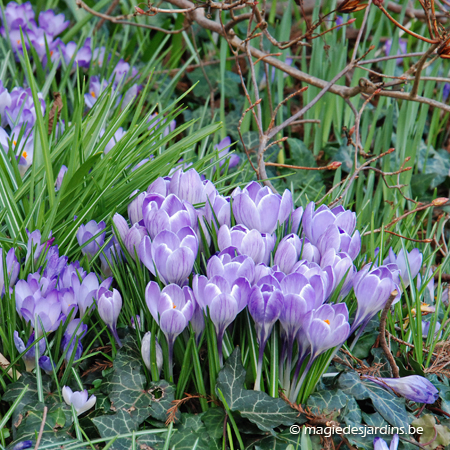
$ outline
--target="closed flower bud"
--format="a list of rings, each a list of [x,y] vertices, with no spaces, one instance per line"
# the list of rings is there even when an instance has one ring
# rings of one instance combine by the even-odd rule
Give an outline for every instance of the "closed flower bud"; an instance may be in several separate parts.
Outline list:
[[[88,391],[86,390],[73,392],[70,387],[64,386],[62,389],[62,394],[66,404],[70,406],[73,405],[76,412],[78,416],[92,408],[96,402],[96,396],[92,395],[88,399]]]
[[[141,354],[144,362],[146,366],[149,371],[151,370],[151,332],[147,332],[144,336],[141,343]],[[163,355],[161,347],[159,344],[157,339],[155,338],[156,359],[156,363],[158,371],[158,375],[160,373],[162,368],[163,362]]]

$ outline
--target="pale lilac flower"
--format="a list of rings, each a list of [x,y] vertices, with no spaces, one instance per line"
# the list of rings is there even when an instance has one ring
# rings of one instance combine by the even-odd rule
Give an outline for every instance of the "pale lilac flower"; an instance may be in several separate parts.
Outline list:
[[[205,204],[205,217],[208,223],[218,227],[226,224],[230,229],[231,225],[231,210],[230,197],[225,197],[221,195],[216,195],[213,201],[207,201]]]
[[[120,215],[116,213],[113,218],[113,221],[123,243],[133,259],[134,260],[136,259],[134,255],[138,253],[140,243],[144,237],[148,235],[147,230],[136,222],[130,229],[126,220]],[[115,233],[113,229],[114,235]]]
[[[99,250],[103,246],[105,239],[105,229],[106,225],[104,221],[98,223],[94,220],[92,220],[85,225],[81,224],[76,234],[77,240],[83,254],[88,256],[88,258],[92,258]],[[91,240],[87,245],[85,244]],[[94,236],[96,236],[94,240]]]
[[[392,248],[390,248],[388,257],[383,261],[383,264],[396,264],[400,271],[400,275],[404,285],[407,287],[417,275],[422,265],[423,256],[417,248],[408,253],[408,251],[404,252],[403,247],[400,251],[397,256],[394,252]],[[409,276],[408,269],[408,265],[411,276],[411,279]]]
[[[267,186],[263,187],[256,182],[251,182],[243,189],[237,188],[232,192],[233,202],[233,212],[237,223],[246,226],[249,230],[256,229],[262,233],[269,234],[273,233],[276,229],[278,225],[283,225],[288,220],[293,208],[292,193],[286,189],[282,196],[274,193]]]
[[[104,155],[107,155],[123,137],[126,133],[126,131],[124,131],[122,127],[119,127],[116,131],[113,136],[106,145],[104,151]],[[105,131],[103,128],[100,132],[100,137],[104,135]]]
[[[90,38],[87,38],[82,47],[78,47],[76,43],[72,41],[66,44],[60,44],[61,52],[67,66],[73,58],[73,67],[89,68],[92,57]],[[108,84],[106,80],[103,80],[101,84],[98,80],[98,77],[92,77],[90,84],[89,94],[85,94],[85,101],[88,107],[92,107],[96,100],[107,86]]]
[[[433,404],[439,399],[439,391],[430,381],[423,377],[418,375],[413,375],[400,378],[383,378],[367,376],[362,377],[373,382],[386,389],[402,396],[411,401],[418,403]]]
[[[151,123],[147,130],[151,130],[153,135],[154,130],[158,130],[158,129],[163,126],[162,137],[166,137],[175,130],[176,126],[176,121],[174,120],[170,121],[167,125],[167,119],[163,117],[156,112],[151,114],[147,120],[147,123]]]
[[[8,279],[9,288],[12,288],[15,284],[20,271],[20,265],[15,254],[15,249],[11,248],[8,252],[5,257],[6,269],[6,275],[4,272],[3,262],[4,254],[4,250],[0,247],[0,298],[4,296],[5,290],[5,279]]]
[[[39,347],[39,354],[43,354],[45,350],[46,346],[44,339],[40,339],[38,343],[29,349],[22,358],[25,364],[26,371],[31,372],[35,367],[35,353],[36,345],[40,346]],[[18,331],[14,331],[14,344],[16,348],[19,353],[23,353],[26,349],[28,347],[35,342],[35,333],[33,332],[28,340],[26,346],[23,341],[19,336]]]
[[[64,176],[68,170],[68,168],[64,165],[63,164],[57,176],[57,178],[55,182],[55,191],[59,191],[61,187],[63,180]]]
[[[227,225],[223,224],[220,228],[217,237],[219,249],[223,251],[231,247],[235,249],[241,254],[251,257],[256,264],[262,263],[269,264],[270,259],[270,255],[274,247],[276,240],[275,235],[261,233],[255,229],[250,230],[242,225],[237,225],[230,229]]]
[[[11,97],[8,91],[4,86],[1,80],[0,81],[0,126],[5,126],[7,122],[6,121],[5,109],[11,105]]]
[[[122,346],[121,342],[117,333],[117,322],[122,306],[122,298],[119,292],[115,289],[112,291],[107,291],[102,294],[97,302],[97,306],[99,314],[101,318],[105,323],[113,335],[120,348]]]
[[[151,371],[151,332],[147,332],[142,339],[141,344],[141,353],[144,363],[149,371]],[[163,353],[160,345],[159,344],[157,339],[155,338],[156,362],[157,370],[159,375],[161,371],[163,364]]]
[[[202,180],[196,169],[190,169],[184,173],[181,169],[175,172],[171,177],[167,191],[167,194],[173,193],[180,199],[188,202],[192,205],[194,205],[207,202],[208,200],[212,202],[217,194],[217,190],[212,182],[208,180]]]
[[[375,438],[373,442],[374,446],[374,450],[397,450],[398,448],[399,442],[399,438],[398,434],[394,434],[389,447],[388,447],[386,443],[382,438],[378,437]]]
[[[131,224],[138,223],[143,220],[143,203],[146,196],[146,192],[142,192],[137,195],[138,196],[134,195],[139,191],[135,191],[129,196],[134,198],[128,206],[127,208],[128,216],[130,220]]]
[[[153,275],[157,275],[164,284],[168,284],[173,283],[182,285],[191,273],[197,255],[198,247],[198,239],[193,229],[189,227],[184,227],[176,234],[170,231],[163,231],[158,234],[152,242],[148,236],[144,237],[139,248],[139,256],[141,261],[150,271]]]
[[[70,387],[64,386],[62,389],[62,394],[65,401],[67,405],[73,406],[78,416],[92,408],[96,402],[96,396],[92,395],[88,399],[88,391],[86,390],[73,392]]]
[[[56,36],[63,32],[70,25],[70,21],[66,20],[64,14],[58,14],[57,16],[53,10],[50,9],[45,11],[40,12],[39,17],[39,25],[45,32],[47,34],[51,36]]]

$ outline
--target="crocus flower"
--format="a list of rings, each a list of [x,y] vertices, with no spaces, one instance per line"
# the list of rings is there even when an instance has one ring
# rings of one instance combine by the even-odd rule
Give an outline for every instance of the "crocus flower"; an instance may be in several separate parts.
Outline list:
[[[450,92],[450,83],[445,83],[443,88],[442,101],[445,102],[449,96]],[[0,108],[0,112],[1,114],[1,110]],[[1,109],[1,105],[0,107]]]
[[[225,197],[217,194],[212,202],[208,201],[205,204],[205,217],[208,223],[219,227],[223,225],[227,225],[230,229],[231,225],[231,212],[230,197]]]
[[[33,441],[29,440],[25,440],[15,444],[11,449],[12,450],[24,450],[33,447],[34,445]]]
[[[356,274],[356,269],[353,264],[351,257],[346,253],[343,252],[337,253],[334,248],[330,248],[321,258],[320,265],[324,271],[326,271],[329,275],[329,279],[333,286],[333,290],[337,289],[344,279],[340,292],[340,296],[343,298],[349,293],[353,285],[353,281]]]
[[[399,438],[398,434],[394,434],[389,447],[388,447],[386,443],[382,438],[378,437],[375,438],[373,443],[374,447],[374,450],[398,450]]]
[[[218,152],[218,158],[224,158],[218,163],[221,168],[228,160],[228,168],[230,169],[235,167],[239,164],[240,160],[239,156],[235,154],[228,155],[230,150],[231,142],[231,138],[227,136],[218,143],[214,146],[214,150]]]
[[[267,186],[263,187],[257,182],[251,182],[243,189],[238,187],[232,192],[233,202],[233,212],[237,223],[245,226],[250,230],[255,229],[263,233],[270,234],[274,232],[279,224],[283,224],[288,220],[293,208],[292,194],[289,190],[285,190],[283,196],[273,193]]]
[[[70,21],[66,20],[64,14],[60,14],[56,15],[52,9],[40,12],[39,17],[39,26],[44,30],[47,35],[54,36],[58,35],[61,33],[70,25]]]
[[[35,329],[37,337],[39,337],[45,332],[51,332],[56,330],[65,318],[61,311],[61,304],[58,291],[52,290],[47,296],[36,301],[31,297],[27,297],[23,302],[22,307],[20,311],[26,322],[30,322]]]
[[[11,97],[8,91],[4,86],[1,80],[0,81],[0,126],[5,126],[6,124],[5,108],[9,107],[11,103]]]
[[[86,390],[73,392],[70,387],[64,386],[62,389],[62,394],[66,404],[71,406],[72,404],[78,416],[92,408],[96,402],[96,396],[92,395],[88,399],[88,391]]]
[[[220,276],[215,276],[209,280],[204,276],[195,275],[193,279],[193,289],[196,300],[205,312],[209,309],[209,313],[211,320],[215,326],[217,337],[219,356],[221,363],[223,358],[222,351],[222,346],[223,336],[226,329],[236,317],[238,313],[244,309],[248,302],[248,298],[250,293],[250,283],[244,278],[237,278],[232,285],[224,278]]]
[[[399,43],[399,47],[397,51],[397,55],[399,55],[407,53],[407,40],[401,38],[400,37],[398,41]],[[388,39],[385,44],[385,54],[386,56],[390,56],[392,45],[392,39]],[[403,62],[403,58],[397,58],[396,60],[396,64],[400,66]]]
[[[15,254],[14,248],[11,248],[6,255],[5,259],[6,267],[6,277],[4,273],[3,261],[4,254],[2,248],[0,248],[0,297],[4,296],[5,288],[5,279],[8,279],[8,284],[10,288],[13,287],[17,280],[18,275],[20,270],[20,265]]]
[[[304,334],[310,346],[310,357],[300,379],[295,388],[295,379],[291,390],[290,399],[292,402],[296,400],[303,382],[316,358],[321,354],[328,350],[336,347],[338,348],[345,342],[349,335],[350,331],[350,326],[348,322],[348,311],[345,303],[337,304],[325,304],[318,308],[307,313],[303,320],[303,326]]]
[[[134,195],[139,191],[135,191],[129,196],[134,198],[130,203],[127,208],[128,216],[132,225],[143,220],[143,202],[146,197],[147,193],[146,192],[142,192],[137,195],[138,196]]]
[[[143,220],[151,239],[154,239],[159,232],[166,230],[170,231],[177,234],[182,228],[187,227],[195,228],[197,224],[197,215],[195,210],[190,203],[181,201],[175,194],[170,194],[166,197],[155,193],[147,194],[143,201],[142,206]]]
[[[268,264],[270,260],[270,255],[274,247],[276,239],[274,235],[261,233],[255,229],[250,230],[242,225],[237,225],[230,229],[227,225],[223,224],[220,228],[217,236],[218,246],[221,251],[225,251],[231,247],[235,249],[241,254],[251,257],[256,264],[263,263]]]
[[[296,263],[292,271],[293,272],[301,274],[305,277],[314,289],[316,297],[316,301],[318,305],[324,303],[330,296],[334,287],[333,285],[334,279],[330,271],[327,272],[321,268],[318,264],[311,262],[302,260]]]
[[[68,168],[64,165],[63,164],[57,176],[57,178],[55,184],[55,191],[59,191],[61,187],[63,180],[64,176],[68,170]]]
[[[15,87],[10,93],[11,102],[9,106],[5,108],[6,119],[10,127],[13,128],[17,125],[27,124],[28,129],[34,125],[36,121],[36,106],[35,106],[30,88]],[[45,101],[42,94],[38,93],[38,97],[42,114],[45,115]]]
[[[152,242],[148,236],[145,236],[139,247],[139,257],[141,261],[150,271],[154,275],[158,274],[161,281],[165,284],[175,283],[176,284],[183,284],[186,280],[192,271],[198,249],[198,240],[194,231],[189,227],[184,227],[176,234],[170,231],[163,231],[158,234]]]
[[[422,334],[423,338],[427,338],[427,337],[430,332],[431,322],[422,320]],[[435,336],[439,333],[441,326],[440,322],[436,322],[435,324],[434,331],[434,336]]]
[[[101,318],[106,324],[113,335],[120,348],[122,346],[121,342],[117,333],[117,322],[122,306],[122,298],[119,292],[114,288],[113,291],[109,291],[103,292],[98,301],[97,305],[99,314]]]
[[[220,276],[226,279],[231,285],[239,278],[245,278],[251,285],[255,277],[255,265],[253,261],[250,257],[244,255],[234,256],[225,251],[220,253],[219,255],[213,255],[208,261],[206,270],[208,279],[211,279],[215,276]]]
[[[175,130],[176,126],[176,121],[174,120],[170,121],[167,125],[167,119],[163,117],[156,112],[156,113],[151,114],[147,120],[147,123],[151,123],[147,130],[157,130],[163,126],[162,137],[166,137]]]
[[[114,223],[123,243],[133,259],[135,259],[135,256],[138,252],[139,246],[143,238],[148,235],[146,229],[142,226],[137,223],[135,223],[130,229],[126,220],[120,215],[116,213],[113,218]]]
[[[118,85],[122,83],[121,82],[125,80],[128,75],[133,78],[139,73],[135,67],[132,67],[126,62],[122,59],[120,59],[114,68],[110,78],[111,82],[114,78],[114,82]]]
[[[294,266],[298,261],[302,248],[302,243],[300,239],[297,234],[292,233],[281,240],[279,244],[275,253],[274,260],[274,264],[278,266],[280,270],[287,274],[291,273]]]
[[[168,194],[173,193],[180,199],[188,202],[192,205],[194,205],[207,202],[208,200],[212,202],[217,194],[217,190],[212,182],[208,180],[202,180],[201,177],[195,169],[190,169],[185,172],[179,169],[171,177],[168,187]]]
[[[109,86],[110,83],[107,80],[103,79],[100,81],[99,77],[93,76],[90,80],[89,89],[88,93],[84,94],[85,103],[88,108],[92,108],[97,100],[105,89]],[[111,91],[114,92],[114,86]]]
[[[119,127],[114,134],[105,147],[104,151],[104,155],[107,155],[123,137],[126,133],[122,127]],[[104,135],[105,131],[104,129],[100,131],[100,137]]]
[[[283,295],[280,289],[275,286],[279,283],[273,283],[265,284],[266,278],[264,278],[252,289],[248,303],[248,309],[255,323],[256,330],[259,347],[259,354],[258,359],[257,374],[255,382],[255,390],[260,390],[262,366],[264,351],[267,340],[271,333],[273,326],[280,316],[283,306]]]
[[[149,371],[151,371],[151,332],[146,332],[141,342],[141,353],[144,363]],[[158,376],[160,374],[163,364],[163,353],[160,345],[159,344],[157,339],[155,338],[156,362],[158,372]]]
[[[39,367],[48,375],[52,375],[53,371],[53,367],[50,358],[47,356],[41,356],[39,359]]]
[[[6,22],[4,23],[10,30],[15,29],[32,27],[36,26],[34,19],[35,15],[30,1],[23,4],[19,4],[13,1],[6,4],[6,7],[4,11]],[[4,30],[1,31],[5,38],[7,34],[4,34]],[[3,17],[0,17],[2,21],[3,21]]]
[[[422,261],[423,257],[418,249],[413,249],[409,254],[406,250],[406,256],[403,247],[397,256],[390,247],[388,257],[384,260],[383,264],[396,264],[400,271],[400,275],[404,285],[407,287],[417,275],[422,265]],[[408,265],[410,270],[411,278],[409,277],[408,270]]]
[[[81,343],[81,339],[86,335],[88,329],[87,325],[82,322],[81,319],[73,319],[68,325],[64,333],[64,335],[61,341],[61,348],[63,352],[67,351],[65,358],[67,362],[69,362],[74,351],[75,351],[74,360],[75,361],[81,358],[83,348]]]
[[[439,391],[430,381],[423,377],[418,375],[412,375],[407,377],[397,378],[383,378],[368,376],[362,377],[373,382],[390,391],[402,396],[408,400],[418,403],[434,404],[439,397]]]
[[[85,225],[81,224],[78,230],[76,235],[78,243],[82,248],[81,250],[83,254],[88,256],[88,258],[92,258],[99,250],[103,246],[105,239],[105,230],[104,232],[106,226],[104,220],[98,223],[94,220],[92,220]],[[92,241],[85,245],[90,239]],[[94,236],[96,236],[94,240]]]
[[[73,59],[73,67],[89,68],[92,57],[92,51],[89,37],[80,48],[76,43],[72,41],[65,44],[62,41],[57,43],[56,47],[60,49],[62,57],[68,66]],[[98,97],[108,84],[104,79],[101,84],[96,77],[92,77],[90,87],[89,93],[85,95],[85,102],[88,107],[92,107]]]
[[[153,317],[157,322],[165,335],[168,343],[169,351],[169,363],[170,379],[173,375],[173,369],[172,365],[173,359],[173,345],[176,338],[186,327],[191,319],[194,310],[192,290],[186,286],[182,288],[174,284],[167,285],[161,292],[157,283],[152,281],[147,286],[145,292],[146,303]]]
[[[358,304],[354,320],[353,321],[351,330],[352,334],[360,325],[363,330],[368,322],[383,308],[393,292],[397,290],[398,286],[393,281],[391,272],[385,267],[381,266],[369,272],[360,280],[356,279],[354,289]]]
[[[23,353],[29,346],[35,342],[35,333],[33,332],[28,340],[26,346],[23,341],[19,336],[19,333],[16,331],[14,331],[14,343],[16,348],[19,353]],[[35,353],[36,345],[32,346],[25,354],[23,357],[24,364],[25,362],[26,371],[32,371],[35,367]],[[37,345],[39,345],[39,353],[42,354],[44,353],[46,346],[44,339],[40,339]]]

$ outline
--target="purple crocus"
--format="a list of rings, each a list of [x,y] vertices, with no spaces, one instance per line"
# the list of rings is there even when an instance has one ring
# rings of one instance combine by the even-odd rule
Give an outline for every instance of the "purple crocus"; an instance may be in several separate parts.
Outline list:
[[[407,52],[407,40],[400,38],[399,37],[398,44],[399,42],[399,47],[397,51],[397,55],[406,54]],[[385,44],[385,54],[386,56],[390,56],[392,45],[392,39],[388,39]],[[397,65],[401,65],[403,62],[403,58],[398,58],[397,57],[396,62]]]
[[[104,151],[104,155],[107,155],[123,137],[126,133],[122,127],[119,127],[116,131],[113,136],[106,145]],[[100,132],[100,137],[104,135],[105,131],[103,128]]]
[[[251,182],[243,189],[237,188],[232,192],[233,202],[233,212],[237,223],[245,226],[250,230],[255,229],[263,233],[270,234],[274,232],[279,224],[283,224],[287,221],[293,209],[292,193],[286,189],[283,196],[273,193],[267,186],[263,187],[258,182]]]
[[[138,223],[143,220],[143,202],[146,197],[147,193],[146,192],[142,192],[137,195],[138,191],[134,191],[129,197],[134,197],[132,201],[129,204],[127,208],[128,216],[130,220],[131,224]]]
[[[250,293],[250,283],[244,278],[237,278],[232,285],[223,277],[219,276],[214,276],[209,280],[204,276],[195,275],[193,279],[193,289],[196,300],[205,312],[209,309],[209,315],[211,320],[214,324],[216,329],[219,358],[222,365],[223,359],[222,350],[223,336],[226,329],[236,317],[238,313],[244,309],[248,302],[248,298]]]
[[[90,80],[89,89],[88,93],[84,94],[85,103],[88,108],[92,108],[97,100],[105,89],[109,86],[110,83],[107,80],[103,79],[100,81],[99,77],[93,76]],[[114,88],[112,88],[112,89],[114,93]]]
[[[174,120],[170,121],[167,125],[167,119],[163,117],[156,112],[151,114],[146,122],[151,124],[147,129],[152,131],[151,135],[155,130],[157,130],[161,127],[163,128],[162,137],[166,137],[175,130],[176,126],[176,121]]]
[[[67,66],[73,60],[73,67],[89,68],[92,57],[90,38],[89,37],[79,49],[78,45],[72,41],[65,44],[59,41],[57,47],[61,49],[61,53]],[[96,100],[100,95],[102,91],[106,88],[108,84],[106,80],[103,80],[101,84],[97,77],[92,77],[90,84],[89,94],[85,94],[85,101],[88,107],[92,107]]]
[[[408,400],[418,403],[432,404],[436,402],[439,397],[439,391],[430,381],[423,377],[418,375],[412,375],[407,377],[397,378],[383,378],[368,376],[364,376],[363,378],[373,382],[386,389],[392,392],[402,396]]]
[[[10,127],[13,128],[17,125],[21,125],[26,122],[28,128],[30,128],[36,123],[36,106],[35,106],[30,88],[15,87],[10,93],[11,102],[9,106],[4,109],[6,119]],[[37,93],[42,114],[45,115],[45,101],[41,93]]]
[[[96,402],[96,396],[94,395],[89,396],[87,390],[73,392],[71,388],[65,385],[62,389],[62,394],[65,401],[68,406],[73,406],[78,416],[92,408]]]
[[[297,234],[292,233],[282,239],[278,245],[277,249],[274,256],[274,264],[278,266],[280,270],[287,274],[291,273],[294,266],[298,261],[300,254],[302,250],[302,243],[300,239]]]
[[[146,332],[143,337],[141,343],[141,355],[145,365],[150,372],[151,370],[151,332]],[[163,364],[163,353],[161,347],[156,338],[155,337],[156,362],[157,370],[159,375],[161,371]]]
[[[231,138],[227,136],[218,143],[214,146],[214,150],[218,152],[218,158],[224,158],[218,163],[221,168],[228,160],[228,168],[230,169],[235,167],[239,164],[240,160],[239,156],[235,154],[228,155],[230,151],[231,142]]]
[[[322,257],[319,265],[329,274],[329,278],[333,286],[333,290],[337,289],[341,283],[343,283],[339,293],[340,297],[343,298],[349,293],[353,285],[353,281],[356,274],[356,269],[353,264],[351,257],[346,253],[342,252],[337,254],[334,248],[330,248]]]
[[[231,225],[231,210],[230,197],[225,197],[221,195],[216,195],[213,201],[207,201],[205,204],[205,217],[207,222],[217,228],[223,225],[227,225],[230,229]]]
[[[220,250],[224,251],[231,248],[236,249],[240,254],[250,256],[256,264],[263,263],[268,264],[270,260],[270,255],[274,247],[276,240],[275,235],[261,233],[255,229],[250,230],[242,225],[237,225],[230,229],[227,225],[223,224],[220,228],[217,237],[218,245]]]
[[[51,36],[56,36],[62,33],[65,29],[69,27],[71,21],[65,20],[64,14],[60,14],[56,15],[52,9],[40,12],[39,17],[39,25],[45,32],[47,34]]]
[[[359,273],[355,279],[354,291],[358,304],[355,316],[351,329],[351,334],[359,327],[361,327],[358,336],[360,335],[367,324],[379,311],[383,309],[390,296],[394,291],[398,293],[398,287],[394,281],[392,273],[386,266],[381,266],[373,270],[364,269]]]
[[[376,437],[373,442],[374,448],[374,450],[397,450],[398,448],[399,442],[399,438],[398,434],[394,434],[389,447],[388,447],[386,442],[380,437]]]
[[[409,253],[402,248],[397,256],[390,247],[388,256],[383,262],[383,264],[396,264],[400,271],[400,275],[404,285],[408,287],[412,281],[418,274],[422,265],[423,256],[417,248],[414,249]],[[411,276],[409,278],[408,265]]]
[[[4,11],[5,21],[3,24],[4,25],[0,30],[2,36],[6,38],[5,26],[10,30],[19,30],[21,27],[25,30],[29,30],[37,27],[34,19],[35,15],[30,1],[23,4],[19,4],[13,1],[6,4]],[[3,22],[3,17],[0,18]]]
[[[198,248],[198,239],[193,229],[189,227],[184,227],[176,234],[170,231],[163,231],[158,234],[152,242],[148,236],[144,237],[139,247],[139,256],[141,261],[150,271],[153,275],[157,275],[164,284],[168,284],[173,283],[182,285],[186,280],[192,271],[197,254]]]
[[[29,346],[35,342],[35,333],[33,332],[25,345],[23,341],[20,337],[18,332],[14,330],[14,343],[16,348],[19,353],[23,353]],[[36,344],[24,354],[23,358],[24,364],[25,362],[26,371],[31,372],[35,367],[35,352]],[[39,354],[43,354],[45,350],[46,346],[44,339],[40,339],[37,345],[39,345]]]
[[[66,328],[64,335],[61,341],[61,348],[63,353],[66,352],[65,360],[69,362],[72,356],[75,350],[74,361],[75,361],[81,358],[83,348],[81,343],[81,339],[87,334],[88,326],[81,321],[81,319],[75,319],[70,321],[70,322]]]
[[[186,286],[182,288],[174,284],[167,285],[161,292],[157,283],[152,281],[147,286],[145,292],[146,303],[153,317],[158,324],[165,335],[168,343],[169,351],[169,378],[173,379],[173,345],[176,338],[187,326],[192,317],[194,307],[192,290]]]
[[[7,122],[6,123],[5,109],[11,105],[11,97],[8,90],[5,88],[1,80],[0,81],[0,126],[5,126]]]
[[[130,229],[127,222],[121,215],[116,213],[113,218],[113,221],[123,243],[133,259],[135,260],[135,254],[138,254],[139,246],[143,238],[148,235],[146,229],[142,226],[137,223],[135,223]]]
[[[55,182],[55,191],[59,191],[62,185],[63,179],[68,170],[68,168],[64,165],[63,164],[57,176],[57,178]]]
[[[12,288],[16,282],[20,271],[20,265],[15,254],[15,249],[11,248],[6,255],[5,260],[3,260],[4,256],[4,250],[0,247],[0,298],[4,296],[5,290],[5,280],[8,279],[8,284],[9,288]],[[6,275],[4,272],[4,261],[6,265]]]
[[[445,102],[449,96],[450,92],[450,83],[445,83],[443,88],[442,101]],[[0,112],[1,114],[1,110],[0,108]],[[0,107],[1,109],[1,105]]]
[[[319,355],[332,348],[339,348],[347,339],[350,333],[350,326],[348,322],[348,311],[345,303],[337,304],[325,304],[318,308],[307,313],[303,320],[303,326],[304,334],[310,347],[310,356],[305,368],[300,379],[295,387],[296,379],[291,389],[290,401],[296,401],[301,387],[313,363]]]
[[[262,367],[264,351],[267,341],[272,331],[273,326],[280,316],[283,306],[283,295],[279,287],[278,282],[265,283],[265,281],[274,279],[272,278],[264,278],[252,289],[248,303],[248,309],[255,323],[256,332],[259,346],[259,350],[257,372],[255,383],[255,390],[260,390]]]
[[[180,199],[188,202],[192,205],[194,205],[207,202],[208,200],[212,202],[217,194],[217,190],[212,182],[208,180],[203,180],[195,169],[190,169],[185,172],[179,169],[172,175],[168,186],[168,190],[167,194],[173,193]]]
[[[170,194],[166,197],[155,193],[147,194],[142,203],[143,220],[146,228],[152,240],[162,231],[167,230],[177,234],[182,228],[187,227],[195,228],[197,224],[197,215],[195,210],[190,203],[181,201],[175,194]]]
[[[26,322],[30,322],[33,327],[36,331],[36,336],[39,337],[45,332],[51,332],[56,330],[65,318],[61,311],[61,304],[58,291],[52,290],[45,298],[41,298],[36,301],[31,297],[27,297],[23,302],[22,307],[20,311]]]
[[[105,239],[105,229],[106,225],[104,221],[98,223],[94,220],[92,220],[85,225],[81,224],[78,230],[76,235],[78,243],[82,248],[81,249],[82,253],[88,256],[89,259],[93,257],[99,250],[103,246]],[[86,243],[91,240],[92,242]]]
[[[206,270],[208,279],[211,279],[215,276],[220,276],[224,278],[232,285],[238,278],[245,278],[251,285],[255,277],[255,266],[254,262],[250,257],[243,255],[236,256],[231,255],[227,252],[222,252],[218,255],[213,255],[208,261]]]
[[[98,312],[101,318],[107,326],[113,335],[119,347],[123,346],[122,345],[117,332],[117,322],[122,306],[122,298],[119,292],[114,288],[112,292],[108,290],[102,293],[97,303]]]
[[[127,62],[122,59],[120,59],[114,68],[110,78],[111,82],[114,79],[115,84],[118,85],[122,83],[126,79],[127,75],[133,78],[139,73],[135,67],[131,67]]]

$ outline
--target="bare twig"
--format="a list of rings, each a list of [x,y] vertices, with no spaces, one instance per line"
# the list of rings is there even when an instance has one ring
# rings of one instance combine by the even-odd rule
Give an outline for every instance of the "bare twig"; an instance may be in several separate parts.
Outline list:
[[[38,450],[39,448],[40,442],[41,442],[44,429],[46,421],[47,414],[48,408],[47,406],[44,406],[43,412],[43,416],[38,435],[34,449],[34,450]]]
[[[380,321],[380,333],[379,335],[380,345],[382,348],[391,367],[392,373],[394,378],[400,378],[399,371],[394,358],[387,344],[386,339],[386,325],[387,315],[393,302],[399,293],[395,289],[390,295],[387,301],[381,314]]]

